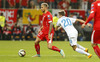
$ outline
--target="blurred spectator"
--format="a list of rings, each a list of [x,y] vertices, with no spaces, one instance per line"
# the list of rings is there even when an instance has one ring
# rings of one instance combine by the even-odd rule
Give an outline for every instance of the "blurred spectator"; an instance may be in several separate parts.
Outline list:
[[[78,0],[72,0],[70,1],[71,9],[78,9],[79,3],[78,5]]]
[[[53,24],[55,28],[58,20],[57,14],[55,14],[55,16],[53,18]]]
[[[21,7],[23,8],[27,8],[28,6],[28,1],[30,0],[21,0]]]
[[[26,29],[25,40],[32,40],[33,39],[33,35],[32,34],[34,31],[32,25],[29,23]],[[30,37],[30,38],[29,39],[29,37]]]
[[[2,0],[0,0],[0,9],[2,6]]]
[[[29,3],[28,8],[35,9],[36,8],[35,4],[33,0],[31,0]]]
[[[65,31],[62,29],[61,28],[61,33],[60,31],[58,35],[59,37],[60,42],[61,41],[65,41],[65,39],[69,39],[68,38]]]
[[[2,29],[5,25],[5,17],[2,12],[0,15],[0,39],[2,39],[2,31],[3,33]]]
[[[16,4],[15,8],[20,8],[20,4],[21,0],[15,0],[15,4]]]
[[[54,0],[48,0],[49,7],[50,9],[54,9],[56,5],[55,6]]]
[[[4,5],[6,7],[5,8],[9,8],[9,5],[8,0],[6,0],[6,2],[5,0],[1,0],[3,1],[1,2],[4,3],[4,2],[5,1],[5,2],[5,4],[6,5],[2,4],[2,9],[3,7],[4,9]]]
[[[37,0],[38,3],[40,8],[41,8],[41,3],[45,2],[45,0]]]
[[[54,0],[54,9],[57,9],[58,0]]]
[[[72,14],[71,12],[70,17],[77,19],[77,16],[75,12],[73,13]]]
[[[19,39],[17,38],[16,37],[16,36],[20,36],[19,37],[20,42],[22,39],[22,35],[20,26],[16,25],[18,24],[16,22],[12,30],[13,38],[13,40]]]
[[[8,4],[9,4],[9,8],[15,8],[15,0],[7,0]]]
[[[53,23],[55,29],[58,19],[57,14],[55,14],[55,16],[53,18]],[[57,40],[58,32],[59,31],[55,31],[54,36],[55,36],[55,40]]]
[[[5,23],[5,17],[2,12],[0,15],[0,26],[3,27],[4,27]]]
[[[58,3],[58,8],[61,9],[68,9],[69,7],[69,2],[65,0],[63,0]]]
[[[9,27],[6,23],[5,26],[3,28],[3,32],[2,39],[5,40],[11,40],[11,27]]]
[[[83,8],[86,12],[88,8],[88,0],[82,0],[82,10]]]

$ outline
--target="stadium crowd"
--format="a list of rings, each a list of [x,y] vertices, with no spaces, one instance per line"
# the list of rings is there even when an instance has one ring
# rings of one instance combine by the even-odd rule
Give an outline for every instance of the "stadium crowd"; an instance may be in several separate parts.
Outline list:
[[[49,9],[87,9],[85,10],[90,9],[90,4],[96,0],[0,0],[0,8],[32,8],[30,9],[34,8],[32,9],[36,8],[40,8],[41,3],[45,2],[49,4],[50,8],[49,6]]]
[[[23,30],[23,27],[19,25],[19,21],[22,17],[22,13],[21,9],[23,8],[34,9],[40,9],[40,7],[41,3],[46,2],[48,3],[50,7],[48,8],[51,9],[83,9],[87,10],[90,9],[90,4],[95,0],[0,0],[0,8],[4,8],[9,9],[17,8],[18,10],[17,22],[14,24],[13,23],[13,27],[9,27],[7,23],[6,24],[6,20],[4,26],[2,26],[4,27],[0,26],[0,39],[3,40],[21,40],[19,41],[24,40],[34,40],[35,38],[34,34],[37,35],[36,31],[38,30],[33,28],[35,27],[32,27],[32,24],[30,23],[27,25],[25,33]],[[86,27],[83,29],[81,27],[81,23],[77,22],[75,24],[75,28],[77,29],[79,33],[78,35],[78,39],[79,41],[88,40],[86,41],[90,40],[90,36],[92,32],[92,28]],[[54,40],[68,40],[67,35],[66,35],[64,30],[62,29],[58,31],[55,31],[54,38]],[[83,19],[83,17],[82,17],[77,13],[73,12],[75,13],[71,13],[67,16],[75,18]],[[3,16],[3,15],[1,12],[0,16],[4,17]],[[52,18],[56,17],[57,19],[57,14],[55,14],[56,15]],[[54,26],[55,28],[55,23]],[[91,23],[93,23],[92,21]],[[87,29],[89,30],[86,30]]]

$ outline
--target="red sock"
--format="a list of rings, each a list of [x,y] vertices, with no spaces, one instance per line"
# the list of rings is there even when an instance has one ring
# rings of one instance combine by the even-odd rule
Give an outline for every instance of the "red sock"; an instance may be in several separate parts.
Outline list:
[[[35,47],[37,54],[40,54],[40,45],[38,44],[36,45],[35,43]]]
[[[98,46],[97,46],[93,47],[93,48],[97,56],[100,58],[100,50]]]
[[[60,52],[60,49],[55,46],[52,46],[52,50]]]

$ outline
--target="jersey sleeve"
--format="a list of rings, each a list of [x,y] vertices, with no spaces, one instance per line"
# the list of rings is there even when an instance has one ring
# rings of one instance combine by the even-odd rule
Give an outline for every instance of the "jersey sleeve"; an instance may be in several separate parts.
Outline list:
[[[96,6],[93,2],[91,5],[91,11],[89,16],[86,22],[84,23],[86,24],[94,18],[94,15],[96,11]]]
[[[75,24],[76,19],[74,18],[69,18],[73,24],[74,22]]]
[[[96,6],[93,2],[91,5],[91,13],[95,13],[96,11]]]
[[[53,22],[52,17],[52,15],[47,15],[47,17],[48,23],[49,23]]]

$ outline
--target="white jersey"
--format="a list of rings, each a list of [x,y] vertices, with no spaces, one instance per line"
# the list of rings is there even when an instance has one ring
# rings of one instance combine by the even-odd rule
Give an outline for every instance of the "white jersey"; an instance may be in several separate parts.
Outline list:
[[[70,37],[75,37],[79,34],[78,33],[74,26],[73,27],[73,23],[75,23],[76,19],[68,17],[63,16],[60,18],[59,19],[57,23],[57,26],[62,26],[62,27],[66,32],[69,38]]]

